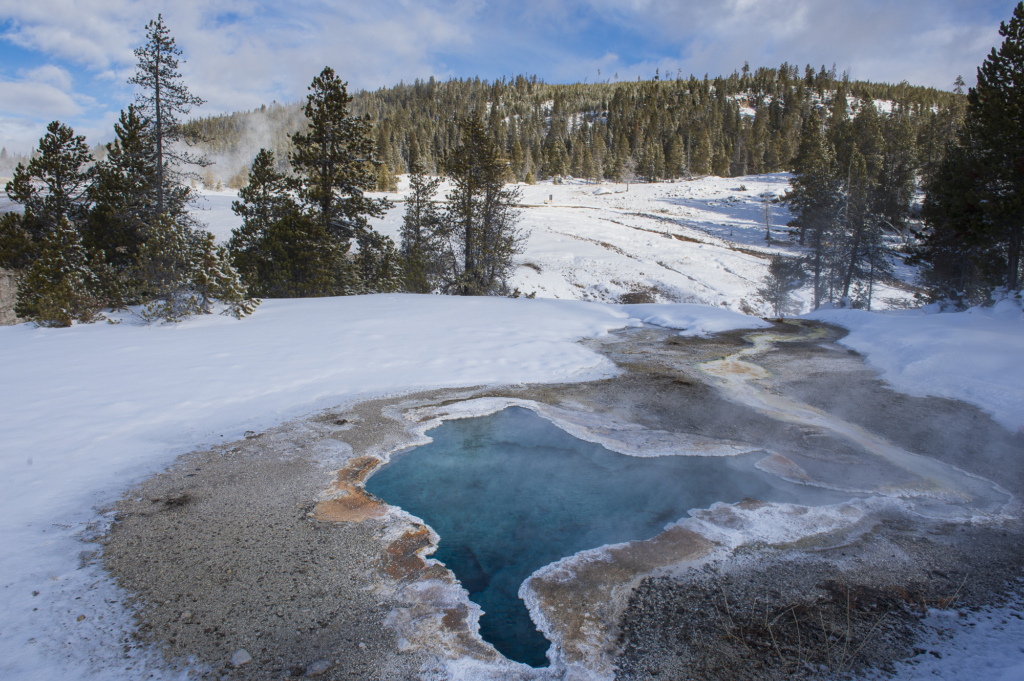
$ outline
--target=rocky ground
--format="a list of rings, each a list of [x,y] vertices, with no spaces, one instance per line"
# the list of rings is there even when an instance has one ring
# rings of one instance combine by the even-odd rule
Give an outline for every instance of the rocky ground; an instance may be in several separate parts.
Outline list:
[[[195,675],[234,679],[276,679],[306,675],[335,679],[443,678],[443,653],[402,643],[384,621],[395,608],[407,608],[400,586],[414,578],[390,569],[400,562],[387,538],[389,518],[368,514],[359,522],[327,522],[314,516],[318,497],[352,457],[382,454],[410,440],[407,428],[393,417],[393,409],[487,396],[512,397],[595,412],[648,427],[772,445],[771,450],[809,456],[824,449],[840,457],[853,446],[848,441],[779,421],[724,398],[695,365],[744,348],[743,332],[708,339],[681,338],[666,330],[644,328],[585,342],[615,360],[625,372],[615,378],[591,383],[437,392],[364,402],[310,417],[239,441],[181,457],[173,468],[127,493],[117,508],[117,521],[102,541],[104,566],[133,597],[137,613],[137,646],[159,646],[167,659],[189,666]],[[890,511],[850,531],[791,546],[743,546],[724,560],[627,577],[629,592],[608,628],[608,646],[621,678],[785,678],[851,671],[867,665],[881,667],[913,652],[915,613],[925,606],[993,602],[1024,563],[1019,522],[978,525],[932,521]],[[778,324],[774,331],[800,338],[754,359],[773,373],[766,387],[852,421],[908,449],[999,482],[1019,499],[1023,491],[1024,442],[969,405],[948,400],[909,397],[887,389],[857,356],[834,344],[843,331],[826,327],[819,338],[792,324]]]

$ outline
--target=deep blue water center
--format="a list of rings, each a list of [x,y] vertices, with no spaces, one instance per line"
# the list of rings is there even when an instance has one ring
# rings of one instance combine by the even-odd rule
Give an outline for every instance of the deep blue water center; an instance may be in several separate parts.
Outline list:
[[[575,438],[527,409],[510,408],[486,417],[449,421],[430,432],[433,442],[396,456],[367,481],[366,490],[424,520],[441,536],[435,557],[451,569],[485,613],[480,622],[481,636],[509,659],[544,667],[549,643],[536,629],[517,590],[536,569],[582,550],[632,540],[652,538],[694,508],[705,508],[718,501],[735,502],[747,498],[815,505],[834,503],[848,498],[825,490],[792,484],[755,469],[754,462],[766,455],[762,452],[734,457],[673,456],[646,458],[626,456]]]

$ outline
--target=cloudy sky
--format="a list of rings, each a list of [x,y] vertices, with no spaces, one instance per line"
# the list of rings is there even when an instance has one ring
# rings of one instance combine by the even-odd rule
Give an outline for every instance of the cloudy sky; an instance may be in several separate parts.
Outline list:
[[[284,0],[260,2],[256,0],[0,0],[0,143],[11,150],[30,151],[51,119],[69,123],[93,143],[110,140],[117,113],[132,100],[133,90],[124,83],[134,71],[133,49],[143,42],[146,23],[161,12],[186,61],[181,69],[191,90],[208,102],[197,114],[211,114],[302,98],[310,79],[329,64],[355,88],[375,88],[418,78],[479,77],[489,79],[521,73],[534,74],[549,82],[650,78],[657,67],[663,73],[728,74],[748,61],[753,66],[791,63],[836,66],[858,79],[912,83],[948,88],[958,74],[973,85],[977,65],[999,41],[998,24],[1009,18],[1016,3],[1005,0],[637,0]]]

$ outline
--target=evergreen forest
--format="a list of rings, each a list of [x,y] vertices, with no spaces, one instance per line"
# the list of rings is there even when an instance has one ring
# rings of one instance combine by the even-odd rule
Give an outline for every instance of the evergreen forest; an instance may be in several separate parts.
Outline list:
[[[490,82],[481,78],[421,81],[352,94],[351,112],[372,122],[376,156],[392,174],[409,173],[417,162],[435,174],[460,142],[456,120],[473,115],[480,119],[509,164],[510,180],[527,181],[569,176],[587,179],[655,181],[712,174],[724,177],[793,170],[805,122],[818,110],[828,124],[853,115],[868,102],[876,102],[886,114],[907,124],[885,132],[887,145],[911,144],[916,169],[928,175],[941,161],[946,143],[955,135],[966,99],[962,92],[922,87],[854,81],[832,69],[784,64],[777,68],[744,68],[724,78],[672,77],[633,82],[574,84],[548,84],[534,76],[521,75]],[[234,159],[217,169],[217,181],[243,183],[246,166],[261,145],[283,160],[291,149],[289,136],[305,124],[300,104],[274,104],[251,111],[194,119],[185,126],[212,158]]]

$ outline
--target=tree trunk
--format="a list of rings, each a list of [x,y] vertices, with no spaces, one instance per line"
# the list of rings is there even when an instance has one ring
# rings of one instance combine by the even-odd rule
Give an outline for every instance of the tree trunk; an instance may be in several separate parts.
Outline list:
[[[1008,291],[1013,291],[1017,290],[1019,278],[1019,267],[1022,242],[1022,229],[1019,222],[1011,228],[1009,236],[1008,253],[1008,263],[1006,275],[1006,284]]]
[[[157,165],[157,199],[158,215],[162,215],[164,211],[164,185],[163,138],[161,100],[161,86],[159,73],[160,69],[160,52],[157,48],[155,58],[155,79],[155,101]]]
[[[861,233],[861,228],[859,225],[854,231],[854,237],[850,256],[850,260],[843,286],[842,299],[848,296],[852,278],[853,271],[855,266]]]

